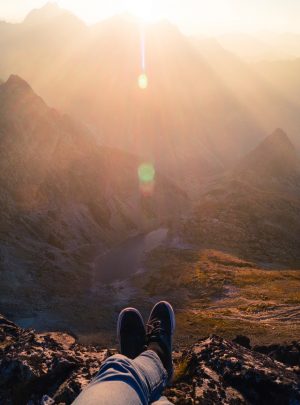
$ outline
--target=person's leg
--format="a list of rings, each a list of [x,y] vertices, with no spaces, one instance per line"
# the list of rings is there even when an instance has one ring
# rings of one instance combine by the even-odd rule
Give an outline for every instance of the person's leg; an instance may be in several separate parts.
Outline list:
[[[132,405],[147,405],[152,402],[158,400],[161,396],[162,392],[166,385],[168,377],[166,372],[158,356],[155,352],[148,350],[133,360],[121,355],[112,356],[103,363],[97,376],[92,382],[80,395],[75,401],[73,405]]]
[[[96,377],[92,382],[80,395],[73,404],[78,405],[147,405],[156,401],[165,401],[161,396],[163,390],[173,375],[172,352],[172,341],[175,325],[175,317],[171,305],[165,302],[160,302],[154,306],[150,315],[147,326],[147,334],[140,314],[137,310],[130,308],[123,310],[119,316],[118,327],[118,335],[122,355],[114,356],[106,360],[101,367]],[[148,349],[143,352],[147,343]]]

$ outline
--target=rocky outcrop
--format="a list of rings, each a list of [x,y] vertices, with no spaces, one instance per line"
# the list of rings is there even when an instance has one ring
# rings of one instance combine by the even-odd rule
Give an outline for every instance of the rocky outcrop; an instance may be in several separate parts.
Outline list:
[[[299,345],[293,345],[298,351],[297,364],[290,366],[271,357],[216,336],[211,336],[186,349],[174,353],[176,368],[176,375],[174,386],[165,393],[175,404],[256,404],[266,404],[279,405],[300,403]],[[100,365],[111,353],[107,350],[99,350],[95,347],[86,347],[77,343],[74,337],[64,333],[36,333],[32,330],[21,329],[6,319],[0,316],[0,404],[9,405],[70,404],[96,373]],[[255,349],[268,352],[268,347]],[[281,346],[282,350],[288,350],[289,346]]]
[[[300,343],[294,340],[292,343],[285,345],[275,344],[268,346],[258,346],[254,347],[254,350],[267,355],[273,359],[286,364],[290,366],[299,368],[300,364]]]
[[[245,348],[236,343],[227,341],[219,336],[212,336],[196,344],[180,356],[178,361],[179,379],[176,385],[168,393],[169,397],[173,399],[176,404],[228,404],[232,405],[245,404],[300,404],[300,382],[299,367],[290,367],[256,351]]]
[[[95,348],[88,348],[78,345],[73,337],[64,333],[48,333],[38,334],[31,330],[21,329],[11,322],[1,317],[0,324],[0,404],[38,404],[71,403],[74,399],[97,371],[101,363],[108,355],[108,350],[100,351]]]

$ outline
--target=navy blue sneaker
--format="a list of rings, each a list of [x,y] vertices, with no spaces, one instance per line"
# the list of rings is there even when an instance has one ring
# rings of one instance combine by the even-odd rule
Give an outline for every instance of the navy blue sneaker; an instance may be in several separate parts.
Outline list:
[[[163,301],[156,304],[151,311],[146,328],[146,336],[148,349],[157,353],[161,360],[163,365],[167,372],[169,382],[171,381],[173,374],[172,349],[172,344],[175,327],[175,316],[173,308],[168,302]]]
[[[138,310],[134,308],[126,308],[119,314],[117,326],[117,334],[120,347],[120,353],[131,359],[133,359],[140,355],[145,349],[146,345],[146,334],[144,322],[142,316]]]

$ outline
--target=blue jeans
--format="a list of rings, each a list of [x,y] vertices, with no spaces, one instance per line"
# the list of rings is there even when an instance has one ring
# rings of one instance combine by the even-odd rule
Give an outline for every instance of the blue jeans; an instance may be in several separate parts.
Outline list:
[[[162,392],[167,383],[167,373],[162,364],[158,356],[155,352],[149,350],[144,352],[134,360],[129,359],[122,355],[116,355],[109,358],[103,363],[97,375],[89,385],[82,392],[72,405],[147,405],[151,403],[159,405],[172,405],[165,397],[161,397]]]

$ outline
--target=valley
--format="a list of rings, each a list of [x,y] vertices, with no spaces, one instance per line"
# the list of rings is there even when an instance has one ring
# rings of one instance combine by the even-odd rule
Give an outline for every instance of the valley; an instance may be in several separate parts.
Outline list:
[[[145,92],[138,87],[141,27],[133,16],[121,14],[89,27],[74,15],[53,3],[31,12],[22,22],[0,24],[0,155],[0,312],[22,326],[45,330],[68,330],[85,343],[115,345],[114,328],[118,313],[124,306],[138,306],[145,315],[156,300],[167,299],[173,303],[178,317],[177,344],[216,332],[230,339],[237,334],[247,334],[256,343],[300,338],[299,298],[300,240],[300,203],[299,112],[297,62],[253,61],[232,52],[235,38],[198,38],[185,36],[172,22],[160,21],[146,26],[144,34],[149,85]],[[271,49],[263,47],[260,51],[269,55]]]
[[[91,286],[91,290],[96,293],[99,285],[110,284],[116,281],[121,281],[126,279],[138,272],[143,272],[142,263],[145,255],[160,245],[163,244],[167,237],[168,229],[161,228],[156,230],[152,231],[147,234],[138,235],[125,241],[123,244],[112,249],[107,253],[102,254],[96,258],[92,266],[93,268],[93,274]]]

